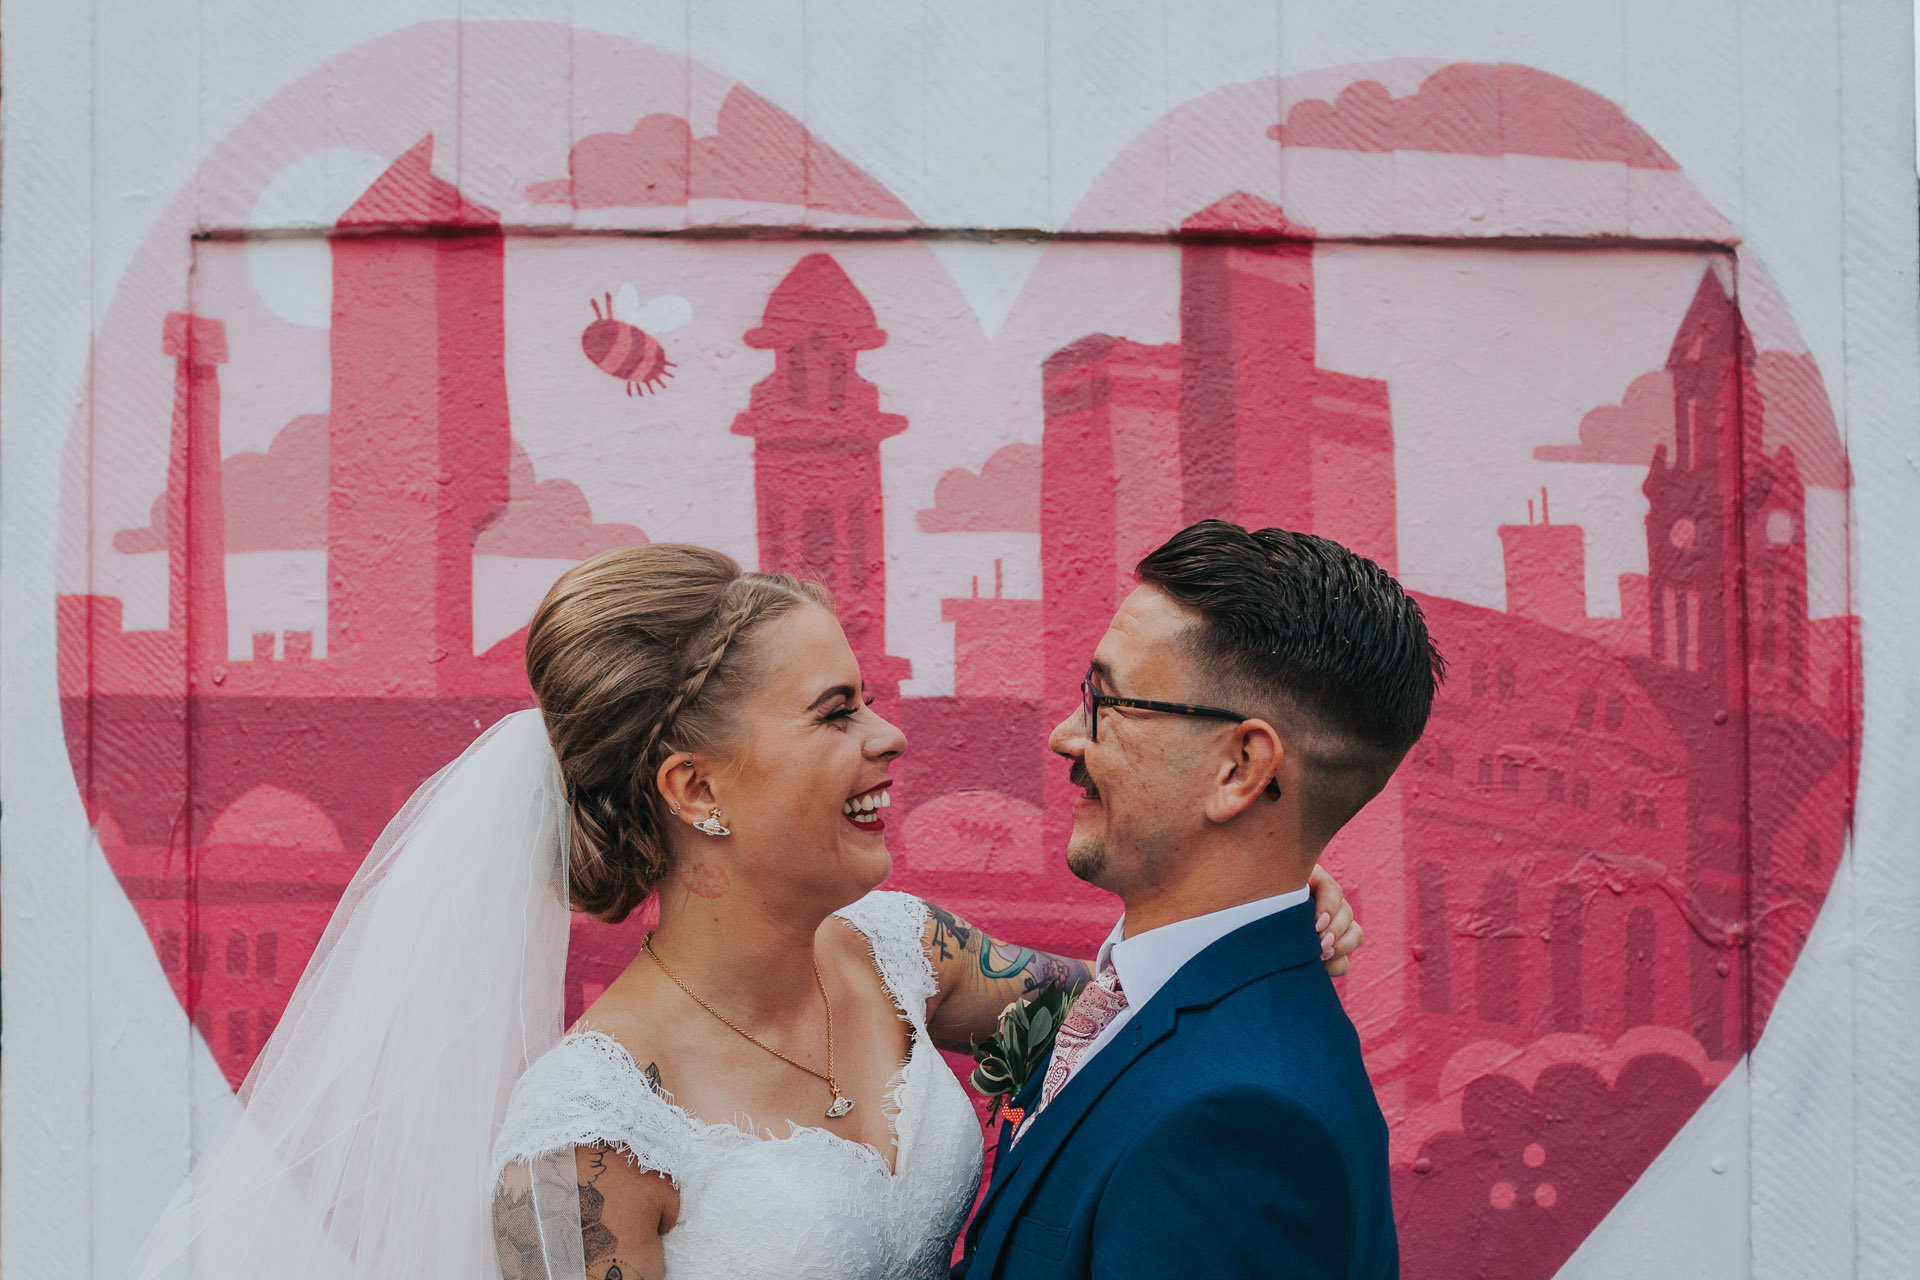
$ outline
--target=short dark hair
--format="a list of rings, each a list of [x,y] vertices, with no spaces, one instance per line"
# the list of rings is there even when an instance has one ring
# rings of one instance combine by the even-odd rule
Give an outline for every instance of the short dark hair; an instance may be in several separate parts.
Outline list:
[[[1372,561],[1327,538],[1272,527],[1253,531],[1222,520],[1205,520],[1185,528],[1138,562],[1139,579],[1201,617],[1191,640],[1202,665],[1220,671],[1234,692],[1276,706],[1283,735],[1294,731],[1287,748],[1300,754],[1306,782],[1300,801],[1308,836],[1324,843],[1381,789],[1424,730],[1446,664],[1430,639],[1422,610],[1393,577]]]

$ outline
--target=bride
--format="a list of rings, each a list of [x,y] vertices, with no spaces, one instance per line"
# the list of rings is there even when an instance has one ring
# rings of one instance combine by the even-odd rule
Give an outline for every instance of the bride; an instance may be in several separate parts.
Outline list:
[[[713,1277],[942,1277],[978,1185],[984,1144],[970,1101],[939,1055],[992,1034],[1006,1005],[1050,982],[1071,986],[1090,976],[1089,962],[1002,942],[920,898],[874,889],[890,872],[882,831],[901,732],[866,705],[858,666],[822,588],[782,575],[743,574],[728,556],[693,546],[655,544],[602,553],[564,574],[533,617],[526,666],[540,709],[509,715],[418,791],[376,844],[341,903],[276,1032],[242,1088],[243,1117],[182,1188],[143,1247],[136,1274],[650,1280]],[[660,924],[631,963],[563,1037],[559,1032],[569,908],[617,922],[657,895]],[[1326,963],[1339,972],[1361,935],[1331,878],[1314,882]]]

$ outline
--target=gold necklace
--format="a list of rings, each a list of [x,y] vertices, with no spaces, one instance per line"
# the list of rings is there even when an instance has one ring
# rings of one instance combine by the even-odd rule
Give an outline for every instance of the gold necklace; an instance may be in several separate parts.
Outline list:
[[[705,1010],[729,1028],[755,1046],[796,1068],[828,1084],[833,1099],[825,1113],[826,1118],[840,1118],[852,1110],[856,1104],[854,1100],[843,1095],[837,1085],[833,1070],[833,1038],[831,1005],[815,957],[813,964],[816,981],[826,1009],[827,1031],[827,1070],[824,1074],[805,1065],[763,1042],[736,1024],[709,1004],[681,980],[652,947],[650,933],[642,947],[670,980]]]

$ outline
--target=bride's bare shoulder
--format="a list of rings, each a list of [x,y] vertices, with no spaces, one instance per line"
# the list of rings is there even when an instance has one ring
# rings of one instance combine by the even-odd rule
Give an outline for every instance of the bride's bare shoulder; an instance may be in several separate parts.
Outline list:
[[[665,1092],[664,1082],[672,1076],[675,1053],[676,1033],[682,1012],[646,983],[629,981],[632,975],[623,975],[622,979],[605,989],[568,1030],[568,1039],[599,1037],[618,1045],[655,1092]]]

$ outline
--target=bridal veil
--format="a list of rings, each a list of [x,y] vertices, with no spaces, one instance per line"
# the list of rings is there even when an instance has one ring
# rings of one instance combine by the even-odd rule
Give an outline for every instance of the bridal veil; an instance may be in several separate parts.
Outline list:
[[[386,828],[343,897],[277,1028],[240,1089],[243,1113],[235,1128],[194,1169],[151,1233],[134,1265],[136,1276],[232,1280],[263,1275],[390,1280],[500,1275],[491,1236],[491,1148],[515,1081],[560,1036],[569,916],[567,889],[568,814],[563,783],[538,710],[506,716],[420,788]],[[582,1274],[577,1197],[570,1150],[531,1170],[540,1238],[532,1252],[544,1280],[569,1280]]]

